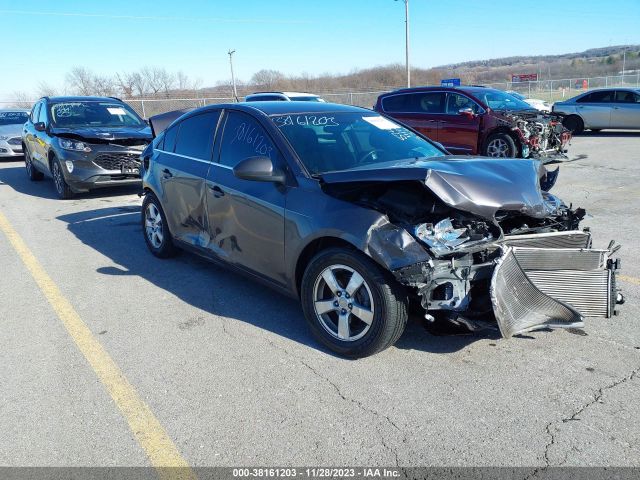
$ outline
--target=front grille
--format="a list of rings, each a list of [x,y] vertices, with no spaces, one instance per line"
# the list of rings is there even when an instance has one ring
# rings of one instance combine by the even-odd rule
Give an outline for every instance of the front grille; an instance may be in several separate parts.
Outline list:
[[[140,158],[138,154],[118,153],[105,153],[97,155],[93,162],[102,168],[108,170],[120,170],[124,167],[129,168],[140,168]]]
[[[21,145],[21,138],[19,137],[13,137],[8,140],[7,143],[11,145]]]

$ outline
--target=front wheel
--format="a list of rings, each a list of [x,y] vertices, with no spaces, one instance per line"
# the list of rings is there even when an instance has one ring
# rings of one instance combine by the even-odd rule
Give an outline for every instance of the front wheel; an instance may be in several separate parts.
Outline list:
[[[496,133],[488,137],[486,142],[484,154],[486,156],[496,158],[512,158],[516,156],[517,150],[514,140],[508,133]]]
[[[579,116],[575,115],[571,115],[564,118],[562,123],[564,127],[568,129],[571,133],[575,134],[579,134],[583,132],[584,128],[584,122]]]
[[[56,158],[53,158],[52,163],[52,174],[56,191],[60,199],[71,199],[74,195],[74,193],[69,186],[65,179],[60,161]]]
[[[321,252],[314,257],[305,270],[301,287],[301,300],[305,317],[313,334],[325,346],[339,354],[350,357],[364,357],[382,351],[395,343],[403,332],[407,322],[408,313],[408,298],[405,290],[392,276],[372,260],[359,251],[342,248],[333,248]]]

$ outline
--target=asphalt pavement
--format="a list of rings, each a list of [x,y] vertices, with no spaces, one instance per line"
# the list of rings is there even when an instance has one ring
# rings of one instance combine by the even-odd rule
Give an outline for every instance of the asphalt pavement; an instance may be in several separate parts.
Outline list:
[[[156,433],[191,466],[547,466],[551,465],[640,466],[640,267],[638,233],[640,214],[640,133],[587,133],[574,139],[553,193],[587,210],[595,245],[605,248],[611,238],[623,245],[620,283],[627,301],[611,319],[588,319],[584,332],[559,330],[534,332],[508,341],[491,332],[463,335],[432,335],[415,318],[395,347],[363,360],[344,360],[321,348],[307,330],[299,304],[243,277],[185,253],[171,260],[158,260],[147,251],[140,226],[140,199],[135,188],[101,190],[66,201],[57,200],[51,180],[29,183],[22,162],[0,162],[0,213],[17,237],[0,232],[0,466],[148,466],[154,464],[146,432]],[[27,250],[15,251],[18,236]]]

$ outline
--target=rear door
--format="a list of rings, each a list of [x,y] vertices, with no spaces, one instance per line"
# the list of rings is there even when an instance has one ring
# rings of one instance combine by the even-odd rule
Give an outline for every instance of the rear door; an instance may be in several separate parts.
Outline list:
[[[42,152],[36,149],[37,141],[37,136],[38,133],[33,126],[38,122],[38,116],[43,102],[39,101],[34,105],[30,114],[29,121],[24,126],[24,137],[25,145],[33,162],[38,164],[38,169],[42,170],[40,158]]]
[[[601,91],[595,91],[576,100],[576,111],[583,119],[586,128],[592,128],[597,129],[610,128],[611,114],[614,104],[614,90],[605,90]]]
[[[640,94],[636,92],[628,90],[618,90],[615,94],[615,101],[611,115],[611,128],[621,128],[640,129]]]
[[[162,186],[162,203],[170,230],[175,238],[192,245],[203,247],[207,246],[207,234],[205,198],[205,179],[211,164],[214,137],[220,114],[219,110],[202,112],[191,116],[174,125],[165,132],[164,142],[155,160],[157,164],[156,170],[160,176],[159,182]]]
[[[440,141],[439,136],[439,122],[443,119],[445,110],[445,93],[437,91],[431,92],[422,92],[400,93],[391,95],[382,99],[382,108],[385,113],[426,136],[434,141]]]
[[[448,91],[446,99],[445,113],[440,121],[438,133],[438,140],[445,148],[453,153],[460,154],[476,154],[480,124],[480,116],[478,115],[482,110],[480,106],[468,97],[462,94]],[[461,114],[459,110],[469,109],[473,112],[473,116]]]
[[[256,118],[244,112],[226,109],[222,130],[222,137],[206,182],[206,186],[210,247],[218,257],[281,284],[285,284],[284,251],[284,218],[287,187],[273,183],[242,180],[234,176],[233,167],[246,158],[254,156],[269,156],[276,165],[284,165],[284,159],[268,133]]]

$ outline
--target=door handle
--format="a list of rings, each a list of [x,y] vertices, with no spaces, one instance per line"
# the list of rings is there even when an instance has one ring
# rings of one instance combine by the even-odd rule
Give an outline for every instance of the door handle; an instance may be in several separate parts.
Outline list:
[[[172,172],[168,169],[165,168],[162,172],[163,172],[163,178],[167,179],[172,177],[173,176]]]
[[[211,186],[209,187],[212,191],[215,198],[219,198],[225,195],[224,191],[217,185],[214,186]]]

